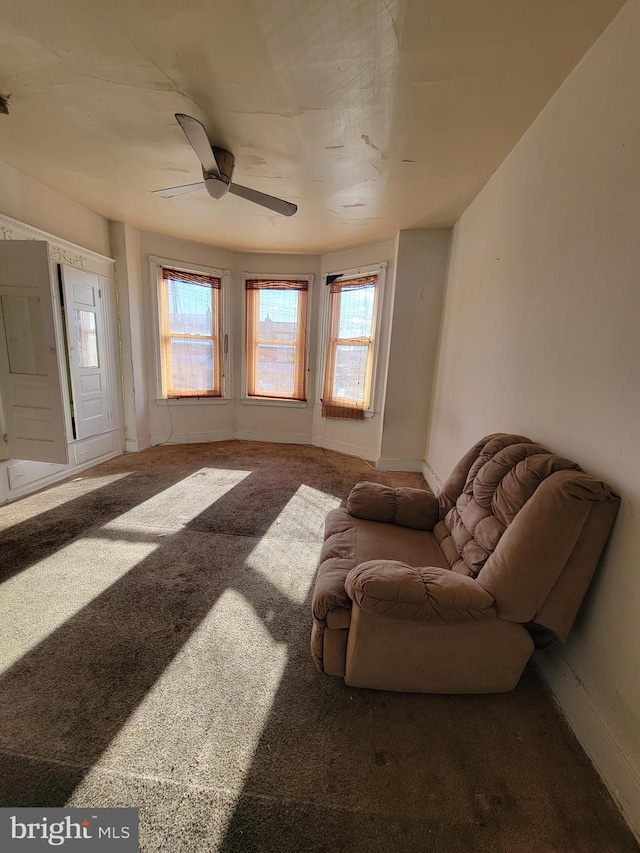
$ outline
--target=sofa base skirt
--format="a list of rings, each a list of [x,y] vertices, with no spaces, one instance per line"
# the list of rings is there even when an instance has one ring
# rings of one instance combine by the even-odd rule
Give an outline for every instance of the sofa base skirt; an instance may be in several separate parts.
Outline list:
[[[515,687],[535,647],[524,626],[496,618],[462,623],[420,623],[385,618],[362,610],[354,602],[346,652],[345,682],[351,686],[395,691],[454,694],[507,692]]]

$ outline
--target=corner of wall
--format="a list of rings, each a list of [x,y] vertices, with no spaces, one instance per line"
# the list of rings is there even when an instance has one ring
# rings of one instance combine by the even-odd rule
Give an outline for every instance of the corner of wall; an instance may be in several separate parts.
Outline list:
[[[427,483],[432,491],[436,494],[442,489],[443,482],[425,458],[421,464],[421,471]]]

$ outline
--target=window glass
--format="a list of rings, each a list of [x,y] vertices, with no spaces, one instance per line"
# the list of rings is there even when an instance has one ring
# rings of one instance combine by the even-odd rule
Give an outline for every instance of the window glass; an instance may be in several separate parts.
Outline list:
[[[368,357],[368,346],[348,346],[338,345],[336,349],[335,368],[333,380],[333,398],[338,401],[349,401],[362,406],[365,402],[367,365]]]
[[[364,410],[368,408],[371,399],[374,356],[376,310],[378,295],[378,278],[376,274],[344,279],[339,275],[332,279],[329,285],[329,319],[327,332],[322,400],[324,417],[360,419],[364,416]]]
[[[248,396],[301,400],[305,398],[307,298],[308,286],[307,280],[289,281],[246,279],[246,392]]]
[[[75,309],[74,314],[75,345],[78,356],[78,363],[80,368],[95,368],[99,367],[98,357],[97,334],[96,317],[95,312]]]
[[[163,268],[160,286],[160,320],[162,395],[167,398],[221,396],[222,392],[221,313],[221,280],[216,277]]]
[[[362,337],[372,337],[375,297],[375,286],[372,285],[354,290],[347,290],[340,295],[340,306],[338,338],[343,339]]]

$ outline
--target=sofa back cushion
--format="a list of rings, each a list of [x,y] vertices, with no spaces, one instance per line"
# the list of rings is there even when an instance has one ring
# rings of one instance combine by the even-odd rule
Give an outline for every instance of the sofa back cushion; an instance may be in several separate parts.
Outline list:
[[[475,446],[476,458],[464,458],[465,481],[461,482],[461,462],[454,473],[457,483],[447,481],[439,496],[442,519],[433,531],[452,570],[476,578],[482,587],[494,597],[498,615],[511,621],[526,622],[535,621],[551,630],[562,639],[566,636],[588,584],[619,506],[619,499],[605,483],[581,470],[577,464],[557,456],[522,436],[501,434],[490,436]]]
[[[496,547],[504,532],[543,481],[556,472],[570,469],[580,471],[576,464],[552,454],[523,436],[507,434],[492,435],[480,448],[468,470],[464,484],[454,503],[434,531],[453,571],[476,578]],[[448,489],[446,483],[443,492]]]

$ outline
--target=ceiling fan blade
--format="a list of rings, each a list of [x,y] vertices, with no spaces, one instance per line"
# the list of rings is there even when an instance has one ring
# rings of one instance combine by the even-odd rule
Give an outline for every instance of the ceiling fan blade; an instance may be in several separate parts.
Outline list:
[[[240,197],[269,209],[285,216],[291,216],[297,212],[297,205],[247,187],[232,183],[229,188],[229,192]]]
[[[219,175],[219,171],[213,151],[204,127],[199,121],[185,114],[176,114],[175,116],[193,149],[198,157],[204,170],[208,174]]]
[[[169,198],[193,192],[205,187],[204,182],[200,182],[196,183],[169,188],[152,191],[153,194],[163,197]]]

